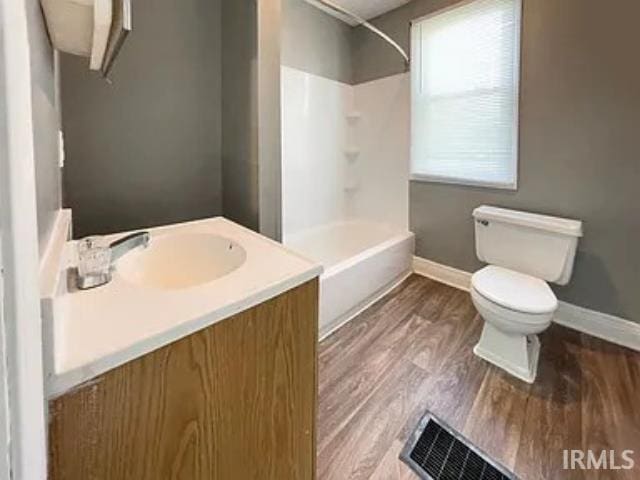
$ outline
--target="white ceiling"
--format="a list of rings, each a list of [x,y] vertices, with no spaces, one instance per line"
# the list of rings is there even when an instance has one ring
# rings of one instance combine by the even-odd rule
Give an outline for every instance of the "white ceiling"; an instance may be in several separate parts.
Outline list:
[[[407,3],[412,0],[330,0],[335,4],[367,20],[392,10]],[[321,7],[324,10],[342,20],[346,21],[352,25],[357,24],[350,18],[346,18],[330,9]],[[312,0],[306,0],[310,3],[318,6],[319,2]]]

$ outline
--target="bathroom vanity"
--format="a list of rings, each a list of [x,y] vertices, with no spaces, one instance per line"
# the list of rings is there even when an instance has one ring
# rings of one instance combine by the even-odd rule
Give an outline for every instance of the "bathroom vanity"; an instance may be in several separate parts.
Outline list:
[[[269,240],[224,219],[218,218],[149,230],[152,238],[148,249],[132,252],[126,262],[115,268],[111,283],[93,290],[77,291],[63,280],[73,262],[73,242],[66,242],[55,292],[45,300],[45,330],[50,334],[45,351],[48,362],[50,479],[158,479],[162,478],[207,479],[273,478],[310,479],[315,477],[316,350],[318,322],[318,277],[322,268]],[[172,275],[166,271],[183,267],[190,275]]]

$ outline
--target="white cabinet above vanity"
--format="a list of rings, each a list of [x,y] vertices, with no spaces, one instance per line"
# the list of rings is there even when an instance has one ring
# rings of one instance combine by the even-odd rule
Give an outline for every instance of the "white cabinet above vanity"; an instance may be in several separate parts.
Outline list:
[[[89,58],[89,69],[101,72],[106,78],[127,35],[132,30],[131,11],[131,0],[41,0],[42,7],[52,45],[59,51]]]

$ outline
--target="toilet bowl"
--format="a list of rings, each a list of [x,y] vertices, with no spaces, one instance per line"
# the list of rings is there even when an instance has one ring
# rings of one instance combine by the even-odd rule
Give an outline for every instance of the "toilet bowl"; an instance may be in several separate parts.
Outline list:
[[[487,206],[474,209],[476,252],[479,259],[489,265],[476,272],[471,279],[471,299],[484,321],[481,337],[474,349],[475,354],[529,384],[535,381],[540,351],[540,342],[537,335],[548,328],[558,307],[557,299],[547,282],[565,285],[571,278],[578,239],[582,234],[582,223],[578,221]]]
[[[531,383],[535,381],[539,356],[540,344],[537,335],[549,327],[558,304],[555,296],[545,281],[504,268],[493,266],[488,266],[477,272],[472,277],[471,298],[477,310],[485,322],[480,340],[474,348],[475,354],[526,382]]]

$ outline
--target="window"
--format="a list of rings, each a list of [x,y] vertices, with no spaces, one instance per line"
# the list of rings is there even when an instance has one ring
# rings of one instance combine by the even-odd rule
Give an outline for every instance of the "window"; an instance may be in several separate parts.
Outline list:
[[[419,180],[515,189],[517,185],[517,140],[520,10],[520,0],[476,0],[414,22],[412,26],[412,179]]]

